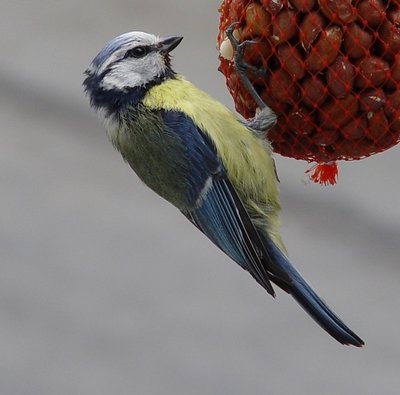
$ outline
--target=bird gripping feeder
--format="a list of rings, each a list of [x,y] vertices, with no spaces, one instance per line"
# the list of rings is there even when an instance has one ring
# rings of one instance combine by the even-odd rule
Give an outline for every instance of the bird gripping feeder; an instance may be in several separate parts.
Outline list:
[[[233,49],[224,31],[232,24],[237,22],[233,35],[239,42],[250,40],[244,49],[243,56],[248,66],[247,75],[264,102],[276,112],[278,119],[276,126],[266,132],[274,151],[285,156],[317,163],[308,171],[311,179],[322,184],[334,184],[337,176],[336,160],[358,160],[386,150],[400,141],[400,0],[223,0],[220,9],[220,25],[217,39],[220,51],[220,70],[226,78],[227,86],[234,100],[237,111],[247,119],[255,114],[256,105],[238,77],[233,61]]]

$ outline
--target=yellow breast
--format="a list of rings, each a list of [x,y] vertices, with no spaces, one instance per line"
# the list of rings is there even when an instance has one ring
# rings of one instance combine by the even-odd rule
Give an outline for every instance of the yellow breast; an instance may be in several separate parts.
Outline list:
[[[268,143],[256,137],[252,132],[239,122],[233,113],[228,110],[225,106],[208,95],[180,76],[178,78],[168,80],[151,88],[144,97],[143,104],[149,108],[179,111],[188,115],[199,128],[211,139],[226,170],[229,178],[247,208],[252,211],[254,216],[258,218],[268,226],[269,231],[273,233],[278,223],[277,215],[280,208],[273,161],[271,157],[271,152]],[[277,244],[281,245],[280,240],[276,240]]]

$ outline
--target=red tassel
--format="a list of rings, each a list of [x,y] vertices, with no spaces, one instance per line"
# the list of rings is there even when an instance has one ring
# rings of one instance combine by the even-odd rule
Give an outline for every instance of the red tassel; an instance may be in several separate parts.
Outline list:
[[[313,182],[318,183],[322,185],[335,185],[337,181],[338,173],[338,168],[336,162],[330,162],[326,163],[318,163],[310,168],[305,173],[309,175],[309,177]]]

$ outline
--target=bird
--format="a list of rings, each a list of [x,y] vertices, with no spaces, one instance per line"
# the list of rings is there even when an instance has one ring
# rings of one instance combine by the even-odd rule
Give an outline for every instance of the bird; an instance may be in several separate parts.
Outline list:
[[[275,165],[270,145],[261,135],[276,122],[276,115],[266,106],[258,111],[254,119],[247,121],[241,119],[221,103],[199,89],[172,68],[170,53],[182,42],[183,36],[164,37],[144,32],[132,31],[113,38],[95,57],[86,70],[83,86],[91,105],[101,118],[112,144],[145,185],[174,206],[196,227],[230,258],[244,269],[271,295],[275,297],[274,284],[292,296],[309,315],[339,343],[361,347],[365,342],[345,325],[342,321],[315,292],[290,262],[279,231],[280,206]]]

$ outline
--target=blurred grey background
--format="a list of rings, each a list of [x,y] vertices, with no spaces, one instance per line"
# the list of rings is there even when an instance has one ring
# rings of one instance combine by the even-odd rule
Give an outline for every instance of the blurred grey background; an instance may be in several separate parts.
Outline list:
[[[399,394],[400,382],[400,300],[400,228],[399,147],[363,161],[342,164],[338,186],[324,188],[303,181],[306,163],[277,157],[283,205],[283,234],[293,262],[336,311],[367,343],[363,349],[343,347],[328,336],[282,291],[274,301],[245,273],[214,247],[175,210],[144,187],[111,146],[99,121],[90,109],[81,89],[82,73],[97,52],[110,38],[129,30],[143,30],[164,35],[181,34],[186,38],[174,54],[175,69],[232,108],[222,77],[217,71],[217,53],[215,49],[219,0],[2,1],[0,7],[0,109],[1,131],[0,160],[0,391],[1,395],[108,394],[231,394]]]

